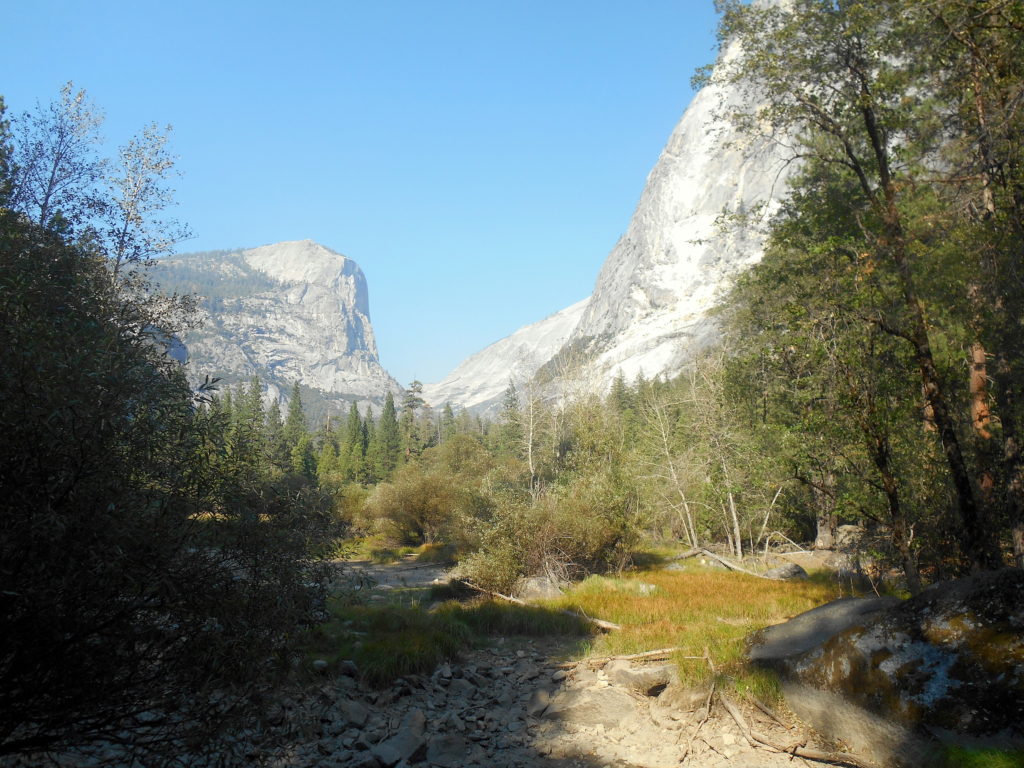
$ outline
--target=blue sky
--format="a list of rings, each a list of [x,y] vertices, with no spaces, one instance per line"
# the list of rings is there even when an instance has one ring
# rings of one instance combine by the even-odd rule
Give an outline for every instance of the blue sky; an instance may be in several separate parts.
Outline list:
[[[688,83],[695,68],[714,59],[713,0],[494,0],[376,0],[372,2],[135,2],[35,0],[8,4],[3,13],[8,33],[0,50],[0,90],[13,114],[55,97],[68,79],[83,87],[108,116],[104,133],[113,147],[146,123],[170,124],[179,170],[176,216],[195,233],[178,251],[258,245],[310,237],[355,259],[368,278],[372,319],[383,365],[401,382],[439,380],[467,355],[588,295],[607,253],[625,230],[648,173],[693,94]]]

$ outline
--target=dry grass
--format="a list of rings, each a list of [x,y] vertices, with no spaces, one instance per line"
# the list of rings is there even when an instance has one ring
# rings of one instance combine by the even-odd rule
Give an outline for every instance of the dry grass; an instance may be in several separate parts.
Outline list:
[[[754,631],[782,621],[840,596],[838,587],[824,579],[784,582],[770,581],[736,573],[693,568],[686,571],[641,571],[620,579],[591,577],[548,606],[573,610],[620,624],[623,628],[594,640],[594,655],[630,654],[666,647],[680,647],[677,660],[684,683],[699,684],[712,674],[707,662],[681,658],[703,655],[706,648],[721,681],[740,691],[775,699],[775,682],[770,676],[748,667],[743,660],[746,638]]]

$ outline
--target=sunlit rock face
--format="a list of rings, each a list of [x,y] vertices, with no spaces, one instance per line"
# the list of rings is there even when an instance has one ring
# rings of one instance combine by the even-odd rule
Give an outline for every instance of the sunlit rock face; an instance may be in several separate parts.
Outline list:
[[[787,151],[769,140],[752,141],[738,134],[720,115],[739,105],[740,93],[713,86],[699,91],[676,127],[649,177],[630,225],[604,263],[588,307],[562,352],[563,364],[576,365],[579,377],[600,390],[620,371],[627,379],[675,372],[716,339],[716,327],[708,315],[733,276],[761,259],[763,247],[762,221],[777,207],[793,165],[786,163]],[[745,226],[725,226],[722,214],[754,214]]]
[[[162,259],[154,274],[161,287],[199,294],[201,327],[185,335],[191,376],[198,381],[207,375],[220,377],[228,384],[258,376],[266,383],[269,396],[286,394],[295,381],[312,394],[340,407],[351,401],[380,407],[388,391],[398,392],[401,388],[380,365],[370,318],[367,283],[357,263],[309,239],[268,245],[248,250],[207,252]]]
[[[484,415],[494,414],[500,407],[510,381],[520,390],[527,386],[539,367],[548,360],[564,345],[586,308],[589,300],[585,299],[539,322],[526,326],[468,358],[440,382],[429,384],[424,388],[424,397],[432,406],[439,407],[447,402]]]
[[[795,165],[787,162],[790,151],[773,141],[743,137],[722,116],[741,103],[741,93],[722,86],[708,86],[698,93],[682,117],[650,174],[628,229],[605,261],[590,298],[564,343],[539,370],[539,379],[553,395],[569,396],[581,390],[603,392],[620,373],[629,381],[641,373],[648,378],[662,374],[673,375],[717,338],[716,324],[708,315],[735,274],[760,260],[763,252],[763,224],[785,193],[787,180]],[[506,348],[520,354],[521,345],[505,345],[527,328],[488,348],[488,368],[476,367],[474,387],[446,392],[455,404],[464,404],[465,392],[504,390],[514,359],[497,357]],[[723,214],[751,214],[744,225],[726,225]]]

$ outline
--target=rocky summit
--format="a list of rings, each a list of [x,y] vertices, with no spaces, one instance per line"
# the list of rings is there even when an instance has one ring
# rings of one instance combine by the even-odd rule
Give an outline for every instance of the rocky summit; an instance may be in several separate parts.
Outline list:
[[[227,385],[258,376],[265,382],[269,396],[282,396],[296,381],[302,386],[304,398],[317,396],[337,404],[353,401],[380,407],[388,391],[398,393],[400,386],[380,365],[370,317],[367,283],[361,268],[352,260],[309,239],[274,244],[246,250],[202,252],[160,260],[153,275],[162,288],[199,295],[201,326],[185,334],[191,376],[200,382],[205,376],[222,378]]]

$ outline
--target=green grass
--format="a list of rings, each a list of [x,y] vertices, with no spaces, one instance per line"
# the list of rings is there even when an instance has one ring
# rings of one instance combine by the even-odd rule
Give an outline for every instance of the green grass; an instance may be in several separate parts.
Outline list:
[[[447,602],[430,611],[418,605],[347,605],[335,600],[328,603],[330,620],[307,634],[301,645],[306,669],[314,659],[325,659],[330,667],[347,658],[354,661],[362,677],[372,685],[383,686],[402,676],[429,673],[441,662],[457,657],[461,652],[494,636],[518,636],[585,635],[592,631],[587,623],[542,607],[525,607],[480,600],[468,604]]]
[[[592,625],[582,619],[538,606],[522,606],[490,600],[479,600],[467,605],[450,601],[438,607],[437,615],[450,617],[465,623],[477,636],[526,636],[530,637],[588,635],[593,633]]]

